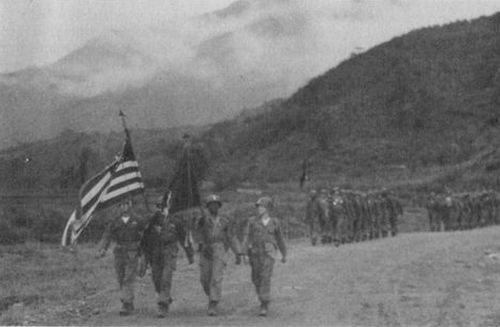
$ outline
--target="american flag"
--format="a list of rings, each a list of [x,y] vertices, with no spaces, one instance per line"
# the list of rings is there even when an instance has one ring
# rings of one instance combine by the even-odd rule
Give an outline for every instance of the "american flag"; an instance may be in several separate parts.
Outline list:
[[[129,133],[126,129],[126,140],[121,157],[116,158],[114,162],[108,166],[102,171],[86,182],[81,188],[79,194],[79,203],[76,209],[71,215],[66,225],[61,242],[63,246],[74,244],[84,229],[90,222],[94,213],[100,210],[108,207],[134,195],[144,192],[144,186],[138,164],[133,151]]]

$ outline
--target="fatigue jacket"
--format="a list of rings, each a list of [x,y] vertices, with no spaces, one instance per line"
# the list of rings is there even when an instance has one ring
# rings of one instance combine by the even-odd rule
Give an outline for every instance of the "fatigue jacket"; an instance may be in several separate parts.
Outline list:
[[[107,249],[112,241],[116,242],[115,251],[139,251],[140,243],[145,226],[145,222],[139,219],[136,215],[130,214],[130,217],[126,224],[123,220],[121,216],[113,219],[107,226],[101,240],[101,248]]]
[[[230,248],[236,254],[241,254],[241,247],[237,238],[232,232],[229,219],[227,217],[219,215],[216,218],[209,215],[206,215],[199,220],[197,227],[202,247],[202,253],[205,257],[210,259],[215,255],[221,255],[220,251],[221,245],[225,252]]]
[[[280,223],[278,219],[271,217],[269,222],[265,227],[260,218],[256,217],[249,218],[249,221],[244,232],[243,242],[244,250],[250,254],[268,254],[274,257],[274,254],[278,248],[283,257],[287,255],[287,251],[282,234]]]
[[[188,256],[192,256],[193,251],[190,243],[186,241],[186,232],[184,228],[182,218],[174,215],[164,216],[162,212],[156,211],[152,217],[149,225],[144,234],[141,245],[147,259],[150,264],[154,261],[162,261],[164,252],[169,252],[172,256],[176,256],[178,252],[178,243],[182,246]],[[156,230],[154,226],[160,226],[161,230],[159,234]]]

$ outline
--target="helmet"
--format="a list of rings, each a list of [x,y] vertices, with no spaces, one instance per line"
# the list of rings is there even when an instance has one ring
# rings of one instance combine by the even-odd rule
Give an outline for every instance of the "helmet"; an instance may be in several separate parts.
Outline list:
[[[212,194],[207,197],[205,202],[207,207],[210,203],[218,203],[219,207],[223,206],[219,196],[215,194]]]
[[[256,203],[256,206],[263,206],[268,209],[272,209],[274,204],[273,205],[273,201],[271,197],[262,197],[258,199]]]

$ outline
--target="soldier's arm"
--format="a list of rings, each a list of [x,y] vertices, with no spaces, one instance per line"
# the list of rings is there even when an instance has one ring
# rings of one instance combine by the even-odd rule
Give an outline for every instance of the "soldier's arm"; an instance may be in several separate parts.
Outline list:
[[[188,234],[184,226],[184,222],[180,219],[179,219],[175,222],[177,238],[179,243],[184,250],[188,259],[189,263],[193,263],[194,261],[194,251],[193,246],[191,242],[188,238]]]
[[[100,256],[103,256],[111,244],[112,238],[113,220],[112,220],[107,223],[107,224],[104,232],[98,246]]]
[[[234,233],[234,228],[232,228],[228,220],[224,230],[226,239],[229,244],[230,247],[234,254],[238,256],[242,254],[241,245],[237,237],[236,233]]]
[[[287,254],[287,250],[282,233],[281,227],[279,222],[280,221],[276,220],[276,226],[274,235],[277,243],[278,248],[281,254],[283,259],[282,260],[284,263],[286,260]]]
[[[252,219],[253,218],[249,218],[246,223],[243,232],[243,234],[241,247],[242,253],[247,254],[248,254],[248,246],[250,231],[250,227]]]

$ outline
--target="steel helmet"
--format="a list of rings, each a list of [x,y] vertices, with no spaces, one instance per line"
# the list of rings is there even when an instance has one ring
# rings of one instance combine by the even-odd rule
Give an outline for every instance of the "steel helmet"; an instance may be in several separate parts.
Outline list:
[[[272,198],[270,197],[262,197],[258,199],[256,203],[256,206],[263,206],[268,209],[272,209],[274,204]]]
[[[206,201],[206,206],[207,206],[211,203],[218,203],[219,207],[223,206],[219,196],[215,194],[210,194],[212,195],[207,196]]]

